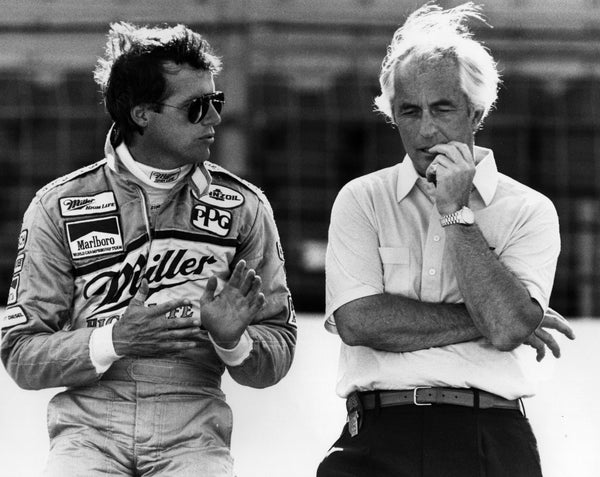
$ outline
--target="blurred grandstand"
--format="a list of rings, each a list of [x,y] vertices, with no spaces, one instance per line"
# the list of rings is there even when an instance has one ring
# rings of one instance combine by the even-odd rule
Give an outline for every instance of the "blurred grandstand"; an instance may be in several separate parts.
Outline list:
[[[424,2],[403,0],[210,0],[146,1],[120,0],[0,0],[0,203],[0,290],[9,290],[21,217],[36,190],[57,176],[101,158],[105,133],[110,124],[90,73],[103,46],[109,22],[123,20],[144,24],[183,22],[207,36],[226,66],[216,84],[227,93],[228,101],[213,152],[213,160],[262,186],[272,203],[286,253],[289,281],[299,311],[322,311],[324,303],[324,255],[330,207],[340,186],[352,178],[401,160],[401,144],[396,132],[379,116],[371,112],[379,67],[392,33],[410,11]],[[492,28],[477,26],[475,31],[498,59],[504,82],[496,111],[490,115],[477,143],[494,149],[500,170],[550,196],[558,209],[563,243],[551,305],[568,316],[600,316],[600,0],[494,0],[483,7]],[[437,3],[448,8],[463,2],[441,1]]]

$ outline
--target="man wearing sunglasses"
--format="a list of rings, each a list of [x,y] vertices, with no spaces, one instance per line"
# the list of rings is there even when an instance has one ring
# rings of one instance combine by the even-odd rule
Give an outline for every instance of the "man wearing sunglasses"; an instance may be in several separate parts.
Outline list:
[[[6,313],[2,318],[2,360],[12,378],[24,389],[67,387],[50,401],[48,412],[50,450],[45,476],[198,476],[232,476],[233,470],[230,446],[232,416],[219,385],[225,368],[239,384],[262,388],[282,380],[291,365],[296,341],[296,325],[291,298],[286,282],[282,249],[269,203],[259,189],[208,161],[225,101],[224,93],[215,90],[214,77],[222,66],[203,37],[185,27],[143,28],[123,23],[111,25],[105,55],[94,72],[114,124],[106,140],[104,159],[50,183],[37,193],[24,217],[18,245],[18,255]]]

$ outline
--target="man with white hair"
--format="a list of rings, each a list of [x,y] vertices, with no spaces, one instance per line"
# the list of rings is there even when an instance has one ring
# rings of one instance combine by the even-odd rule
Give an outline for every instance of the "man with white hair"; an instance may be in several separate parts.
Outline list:
[[[473,39],[465,23],[472,19],[482,20],[479,8],[470,2],[447,11],[429,3],[409,16],[393,37],[380,73],[381,94],[376,100],[377,108],[397,126],[406,154],[402,162],[351,181],[340,191],[332,210],[327,257],[326,327],[342,338],[337,393],[347,399],[348,423],[317,471],[318,477],[351,476],[488,476],[532,477],[542,475],[536,441],[520,400],[535,393],[536,359],[542,360],[547,346],[559,358],[560,350],[548,327],[574,338],[567,321],[548,307],[560,245],[558,218],[551,200],[497,171],[492,150],[474,146],[474,136],[496,100],[499,78],[494,60],[481,44]]]

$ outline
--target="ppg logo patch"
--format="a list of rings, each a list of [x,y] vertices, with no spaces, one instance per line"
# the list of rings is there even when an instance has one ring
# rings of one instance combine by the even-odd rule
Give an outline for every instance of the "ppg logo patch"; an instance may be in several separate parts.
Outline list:
[[[70,250],[73,259],[80,259],[95,256],[119,252],[124,251],[118,217],[114,216],[109,217],[85,220],[67,223],[66,227]]]
[[[229,233],[231,226],[232,214],[228,211],[214,208],[203,205],[196,205],[192,211],[191,223],[195,227],[209,232],[222,237],[227,235]]]
[[[91,196],[65,197],[60,199],[60,204],[61,216],[66,217],[99,214],[117,211],[117,205],[113,192],[107,191]]]

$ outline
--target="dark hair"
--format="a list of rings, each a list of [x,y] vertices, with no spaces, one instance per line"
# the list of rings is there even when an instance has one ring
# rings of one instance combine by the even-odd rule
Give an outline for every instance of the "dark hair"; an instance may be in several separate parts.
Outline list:
[[[129,143],[133,133],[137,131],[142,135],[143,131],[131,118],[131,108],[142,103],[160,103],[167,95],[167,83],[164,75],[166,62],[172,62],[178,65],[187,64],[194,68],[217,74],[221,68],[221,61],[213,52],[208,42],[199,34],[182,25],[159,27],[137,27],[127,22],[111,23],[104,58],[99,59],[94,72],[94,81],[100,86],[106,108],[127,143]]]

